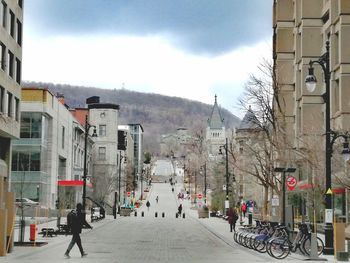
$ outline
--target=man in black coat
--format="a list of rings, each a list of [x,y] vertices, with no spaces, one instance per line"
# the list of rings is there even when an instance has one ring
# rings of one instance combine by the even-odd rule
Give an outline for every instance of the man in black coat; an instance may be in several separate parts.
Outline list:
[[[69,254],[75,243],[76,243],[80,251],[82,257],[88,256],[86,255],[88,254],[84,252],[81,242],[80,234],[82,229],[84,226],[92,229],[92,226],[87,223],[85,219],[85,215],[82,212],[82,208],[83,208],[81,203],[77,203],[76,210],[74,210],[68,214],[67,218],[67,222],[68,226],[69,227],[72,234],[72,238],[70,243],[64,255],[66,258],[70,258]]]

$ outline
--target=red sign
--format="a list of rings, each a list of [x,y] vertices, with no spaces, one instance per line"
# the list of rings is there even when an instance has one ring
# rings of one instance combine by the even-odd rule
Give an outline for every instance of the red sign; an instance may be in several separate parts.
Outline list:
[[[130,197],[131,193],[132,192],[127,192],[127,196]]]
[[[295,177],[290,175],[291,176],[287,176],[286,181],[287,186],[291,192],[292,191],[293,191],[296,186],[297,182],[296,178]]]
[[[202,199],[203,195],[199,193],[200,194],[197,194],[198,199]]]

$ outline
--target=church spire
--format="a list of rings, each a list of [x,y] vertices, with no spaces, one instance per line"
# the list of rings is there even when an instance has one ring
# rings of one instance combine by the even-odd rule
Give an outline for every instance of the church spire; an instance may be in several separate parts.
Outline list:
[[[221,113],[219,107],[217,103],[217,96],[215,93],[215,99],[211,114],[208,120],[208,124],[209,128],[214,129],[220,129],[225,126],[223,122],[225,120],[222,118]]]

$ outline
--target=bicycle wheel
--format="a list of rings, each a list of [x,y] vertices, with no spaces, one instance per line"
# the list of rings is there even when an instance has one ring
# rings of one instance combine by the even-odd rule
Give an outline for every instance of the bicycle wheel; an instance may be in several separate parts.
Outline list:
[[[309,236],[309,237],[305,239],[302,245],[303,250],[305,253],[305,254],[309,256],[311,252],[311,236]],[[317,238],[317,251],[318,255],[321,255],[323,253],[324,245],[323,241],[318,237]]]
[[[287,257],[290,251],[288,240],[276,238],[276,239],[271,240],[271,241],[268,248],[269,248],[269,254],[273,257],[277,259],[283,259]]]

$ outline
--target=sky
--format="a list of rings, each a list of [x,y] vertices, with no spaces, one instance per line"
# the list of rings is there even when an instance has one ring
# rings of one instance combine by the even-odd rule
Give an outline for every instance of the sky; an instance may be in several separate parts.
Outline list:
[[[250,74],[256,74],[258,65],[265,58],[270,58],[272,53],[271,43],[272,39],[272,1],[265,0],[84,0],[26,0],[24,8],[23,80],[46,82],[112,89],[122,89],[180,97],[213,104],[215,94],[220,105],[238,116],[242,115],[237,108],[237,100],[242,94],[244,85]]]

